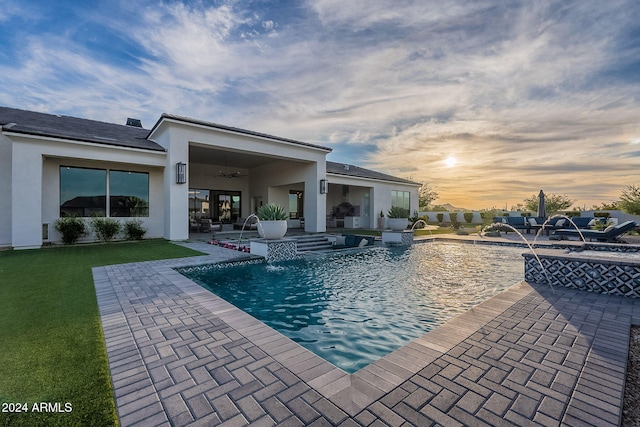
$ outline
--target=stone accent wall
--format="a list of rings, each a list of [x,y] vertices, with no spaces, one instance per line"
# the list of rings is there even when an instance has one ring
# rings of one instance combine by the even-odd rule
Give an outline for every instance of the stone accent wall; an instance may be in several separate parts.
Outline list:
[[[587,258],[576,252],[558,254],[556,250],[536,250],[537,260],[534,254],[529,252],[523,254],[525,261],[525,280],[529,282],[546,284],[550,281],[552,286],[560,286],[605,294],[616,295],[634,298],[640,298],[640,261],[635,260],[609,259],[592,255]]]
[[[256,240],[251,240],[251,253],[257,255],[264,257],[267,262],[274,262],[290,260],[294,259],[298,257],[297,250],[297,241],[293,239],[286,239],[274,240],[258,239]]]

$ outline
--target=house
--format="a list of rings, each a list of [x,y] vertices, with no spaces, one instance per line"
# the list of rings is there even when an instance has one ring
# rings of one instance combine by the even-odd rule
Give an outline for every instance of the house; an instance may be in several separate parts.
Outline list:
[[[130,119],[123,125],[71,117],[0,107],[0,247],[32,248],[61,240],[53,225],[58,218],[65,215],[140,218],[147,229],[147,237],[161,237],[171,240],[186,240],[189,236],[190,222],[204,218],[231,223],[254,212],[260,205],[273,202],[285,206],[289,212],[291,225],[304,227],[307,232],[321,232],[332,226],[376,228],[376,213],[387,210],[396,203],[414,210],[418,208],[418,183],[351,165],[328,162],[326,158],[330,148],[304,142],[164,113],[151,129],[144,129],[139,120]]]

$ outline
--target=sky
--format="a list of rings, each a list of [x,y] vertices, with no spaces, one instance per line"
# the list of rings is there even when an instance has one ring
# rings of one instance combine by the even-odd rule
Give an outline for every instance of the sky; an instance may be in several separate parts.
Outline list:
[[[517,1],[513,0],[314,0],[280,1],[256,0],[144,1],[0,0],[0,105],[124,124],[127,117],[139,118],[147,129],[165,112],[331,147],[330,161],[349,163],[430,184],[440,193],[436,203],[474,209],[511,207],[540,192],[567,195],[580,208],[617,200],[625,186],[640,182],[640,0]]]

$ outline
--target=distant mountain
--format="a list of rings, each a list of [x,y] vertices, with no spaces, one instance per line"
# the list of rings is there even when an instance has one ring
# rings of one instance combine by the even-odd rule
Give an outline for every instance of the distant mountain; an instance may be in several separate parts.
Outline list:
[[[459,212],[472,211],[469,209],[457,207],[456,207],[448,203],[444,204],[442,204],[436,205],[443,208],[450,212]]]

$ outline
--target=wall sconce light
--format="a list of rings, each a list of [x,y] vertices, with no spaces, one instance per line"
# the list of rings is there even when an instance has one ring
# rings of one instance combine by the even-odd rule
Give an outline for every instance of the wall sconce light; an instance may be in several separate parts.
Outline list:
[[[186,164],[182,162],[178,162],[176,165],[176,183],[179,184],[185,184],[187,181],[186,169],[187,165]]]
[[[321,179],[320,182],[320,194],[327,194],[328,192],[328,181],[325,179]]]

